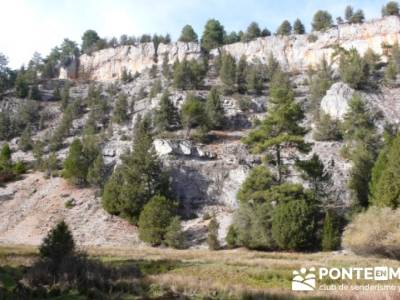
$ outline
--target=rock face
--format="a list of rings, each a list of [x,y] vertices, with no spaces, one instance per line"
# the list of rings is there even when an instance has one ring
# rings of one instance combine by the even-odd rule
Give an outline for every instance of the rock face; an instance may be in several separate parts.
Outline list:
[[[354,94],[354,90],[346,84],[341,82],[336,82],[338,83],[333,84],[321,101],[321,110],[325,113],[331,116],[332,119],[342,120],[344,116],[348,109],[348,104]]]
[[[171,44],[160,44],[156,50],[153,43],[145,43],[134,46],[122,46],[115,48],[109,48],[94,52],[90,55],[84,54],[79,57],[79,59],[73,61],[69,66],[61,68],[59,78],[64,79],[80,77],[84,76],[87,79],[99,81],[113,81],[121,78],[122,71],[125,69],[133,75],[137,72],[140,72],[147,68],[151,68],[155,64],[161,66],[163,61],[163,57],[167,55],[169,63],[174,63],[177,59],[182,60],[185,56],[189,59],[195,59],[200,57],[200,46],[196,43],[188,43],[179,42]]]
[[[339,46],[348,49],[355,48],[362,56],[369,47],[376,53],[385,55],[385,49],[381,46],[396,43],[400,40],[400,18],[393,16],[367,22],[363,24],[346,24],[340,25],[325,32],[314,32],[308,35],[272,36],[255,40],[248,43],[236,43],[222,47],[224,51],[227,51],[237,59],[246,54],[248,61],[260,60],[262,62],[266,62],[270,54],[276,58],[284,68],[290,71],[305,71],[310,66],[317,66],[325,56],[329,63],[336,47]],[[217,54],[216,50],[213,50],[212,54]]]
[[[228,52],[238,60],[242,55],[246,56],[249,62],[256,60],[266,62],[271,53],[284,68],[290,71],[304,71],[310,66],[318,65],[324,56],[329,62],[337,45],[346,49],[354,48],[362,55],[369,47],[378,54],[382,54],[384,60],[386,52],[383,45],[391,45],[400,41],[400,19],[396,16],[390,16],[382,19],[369,21],[362,24],[344,24],[324,32],[313,32],[312,34],[284,36],[273,36],[262,38],[246,43],[238,43],[222,46],[223,50]],[[178,42],[170,44],[160,44],[156,50],[153,43],[146,43],[133,46],[123,46],[115,48],[110,48],[95,52],[90,55],[83,55],[66,67],[60,69],[60,79],[75,78],[79,76],[84,76],[88,79],[100,81],[111,81],[119,79],[124,68],[132,73],[139,72],[156,64],[161,65],[163,60],[163,56],[168,55],[169,63],[173,63],[176,59],[182,60],[185,56],[189,59],[199,58],[201,54],[200,44],[194,43],[186,43]],[[219,49],[215,49],[210,52],[214,55],[219,54]],[[332,66],[336,66],[335,61]]]

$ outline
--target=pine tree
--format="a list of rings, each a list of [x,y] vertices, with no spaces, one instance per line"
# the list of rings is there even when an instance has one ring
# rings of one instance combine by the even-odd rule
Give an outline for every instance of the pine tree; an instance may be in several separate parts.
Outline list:
[[[291,34],[292,32],[292,27],[289,21],[288,20],[284,20],[277,30],[276,34],[279,35],[286,36]]]
[[[293,26],[293,30],[295,34],[305,34],[305,28],[301,21],[299,20],[301,19],[296,19]]]
[[[397,16],[399,16],[399,6],[397,2],[395,1],[389,1],[382,9],[382,17],[394,15]]]
[[[215,216],[213,216],[210,221],[208,226],[208,230],[207,243],[210,250],[217,250],[220,248],[220,244],[218,238],[219,223],[217,221]]]
[[[228,53],[224,53],[222,54],[221,67],[219,73],[221,80],[224,85],[224,91],[227,93],[231,93],[235,90],[236,68],[236,63],[234,58]]]
[[[63,87],[61,95],[61,108],[63,111],[68,107],[70,100],[70,92],[69,94],[70,87],[68,83]]]
[[[33,143],[32,139],[32,135],[30,127],[26,127],[22,133],[19,142],[19,148],[23,151],[25,152],[31,150],[32,148]]]
[[[184,236],[180,218],[178,216],[174,216],[176,217],[173,217],[170,223],[166,229],[166,232],[164,238],[164,243],[168,246],[177,249],[182,249],[184,246]]]
[[[356,49],[353,48],[348,51],[342,49],[342,53],[340,55],[339,66],[339,70],[342,81],[348,84],[355,89],[360,89],[367,84],[369,79],[370,73],[368,66],[364,60],[359,54]]]
[[[105,165],[104,164],[103,156],[100,152],[94,161],[89,167],[88,169],[87,180],[89,184],[102,188],[104,184],[106,173]]]
[[[188,43],[189,42],[196,42],[198,41],[198,37],[191,25],[185,25],[182,30],[181,33],[181,37],[180,35],[179,41]]]
[[[169,191],[169,180],[165,173],[161,170],[161,164],[153,147],[153,140],[150,131],[150,120],[146,117],[135,126],[135,137],[132,151],[127,153],[121,157],[123,163],[115,169],[110,178],[105,185],[102,199],[103,207],[109,212],[123,217],[136,224],[144,205],[154,196],[158,194],[163,195],[168,195]]]
[[[328,211],[325,214],[322,236],[321,246],[323,251],[332,251],[337,249],[340,245],[340,234],[337,222],[335,222],[334,214],[332,212]]]
[[[168,80],[170,80],[172,75],[169,64],[168,52],[163,55],[162,70],[162,75]]]
[[[282,151],[287,148],[296,149],[302,152],[309,152],[309,145],[304,142],[304,136],[306,132],[304,128],[300,124],[304,117],[302,109],[294,100],[294,94],[287,75],[282,72],[278,72],[274,76],[270,86],[270,101],[272,105],[267,116],[258,127],[252,130],[246,138],[244,138],[244,143],[250,146],[254,152],[261,153],[272,150],[275,156],[274,162],[278,174],[277,179],[280,184],[284,176],[284,166],[282,158]]]
[[[345,9],[345,20],[349,22],[350,22],[354,14],[354,11],[352,6],[348,5]]]
[[[67,225],[64,221],[61,221],[47,234],[39,248],[40,257],[51,262],[53,267],[53,271],[55,271],[54,267],[55,268],[67,257],[74,253],[75,247],[73,237]]]
[[[186,130],[186,136],[189,137],[191,129],[197,126],[204,126],[206,122],[206,117],[205,110],[203,102],[191,94],[189,94],[186,99],[181,109],[181,113],[182,123]]]
[[[79,139],[75,139],[70,146],[69,153],[67,157],[64,162],[63,177],[67,179],[72,183],[79,186],[86,184],[86,179],[88,168],[88,163],[84,155],[82,143]]]
[[[47,158],[45,162],[44,161],[46,171],[46,175],[50,177],[54,176],[58,170],[58,161],[57,156],[55,152],[51,152],[49,156]]]
[[[342,134],[340,130],[340,128],[341,124],[339,120],[332,119],[329,114],[323,113],[321,114],[320,114],[318,119],[316,123],[315,130],[313,134],[313,138],[317,141],[337,141],[342,139]]]
[[[120,94],[115,104],[115,107],[113,113],[113,121],[117,123],[118,124],[122,124],[128,120],[128,104],[126,95],[122,94]]]
[[[144,207],[140,215],[138,224],[139,228],[139,236],[141,240],[148,243],[153,246],[159,245],[163,243],[168,227],[171,223],[174,216],[175,207],[172,201],[162,196],[157,195],[152,198]]]
[[[201,45],[204,50],[209,51],[214,48],[216,48],[222,45],[224,40],[225,31],[224,28],[220,23],[220,22],[214,19],[209,19],[211,20],[208,20],[205,26],[203,34],[201,40]]]
[[[160,131],[170,130],[179,126],[180,123],[179,116],[178,112],[171,100],[168,91],[165,91],[162,95],[160,101],[160,106],[155,115],[155,123],[157,127]]]
[[[246,92],[247,91],[246,82],[246,76],[248,69],[246,58],[244,55],[242,55],[237,65],[236,74],[236,83],[238,91],[238,92],[242,94]]]
[[[205,106],[205,112],[207,120],[207,127],[210,129],[219,129],[223,126],[224,112],[221,101],[220,96],[220,95],[217,88],[213,87],[209,92]]]
[[[384,79],[387,84],[392,85],[396,81],[398,72],[398,67],[394,60],[395,59],[390,59],[387,65],[385,70]]]
[[[329,12],[319,10],[321,11],[317,11],[313,17],[313,20],[312,27],[314,31],[324,31],[332,27],[333,26],[333,22],[331,14],[329,14]]]
[[[250,92],[255,93],[253,94],[259,95],[262,93],[263,85],[263,80],[261,66],[259,65],[253,65],[248,68],[246,79],[246,89]]]

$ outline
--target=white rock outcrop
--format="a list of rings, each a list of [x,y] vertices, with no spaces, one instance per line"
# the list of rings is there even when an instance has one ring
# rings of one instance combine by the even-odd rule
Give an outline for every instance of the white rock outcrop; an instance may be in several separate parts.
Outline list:
[[[342,82],[338,82],[333,84],[321,101],[321,110],[332,118],[338,120],[342,120],[344,116],[348,109],[348,104],[354,94],[354,90],[346,84]]]
[[[382,19],[368,21],[362,24],[343,24],[324,32],[314,32],[310,34],[283,36],[271,36],[257,39],[247,43],[241,42],[223,46],[223,50],[229,53],[239,60],[242,55],[246,56],[248,61],[258,60],[265,63],[271,53],[285,69],[292,71],[304,71],[310,66],[317,66],[324,57],[330,62],[337,45],[346,49],[355,48],[360,54],[364,54],[369,47],[378,54],[383,55],[384,61],[387,49],[383,45],[392,45],[400,40],[400,18],[396,16],[390,16]],[[160,44],[156,50],[153,43],[146,43],[133,46],[123,46],[101,50],[88,55],[84,54],[68,66],[60,68],[60,78],[63,79],[84,76],[88,79],[100,81],[111,81],[119,79],[124,69],[132,73],[139,72],[156,64],[161,66],[165,54],[171,64],[177,60],[181,60],[185,57],[197,59],[201,56],[201,49],[199,44],[178,42],[169,44]],[[219,49],[213,49],[210,54],[216,55],[219,53]],[[336,67],[336,61],[332,65]]]

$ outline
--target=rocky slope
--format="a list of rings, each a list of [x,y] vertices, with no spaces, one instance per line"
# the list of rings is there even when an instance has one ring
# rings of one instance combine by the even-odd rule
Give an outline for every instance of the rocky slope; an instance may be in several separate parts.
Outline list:
[[[354,48],[362,55],[369,47],[378,54],[383,55],[384,60],[386,55],[384,45],[392,45],[400,40],[400,18],[395,16],[366,22],[362,24],[342,24],[325,32],[315,32],[303,35],[273,36],[257,39],[248,43],[236,43],[222,47],[223,50],[228,52],[238,60],[244,54],[249,62],[256,60],[266,62],[270,54],[273,54],[283,67],[290,71],[305,71],[310,66],[317,66],[324,56],[329,62],[337,46],[347,49]],[[177,59],[182,60],[185,56],[189,59],[200,57],[200,46],[195,43],[186,43],[178,42],[166,45],[161,43],[156,50],[152,42],[133,46],[123,46],[115,48],[110,48],[95,52],[91,55],[82,55],[66,68],[62,68],[60,72],[60,79],[73,79],[84,75],[88,79],[100,81],[111,81],[119,79],[124,69],[132,73],[139,72],[156,64],[161,65],[165,54],[167,55],[171,64]],[[216,56],[220,50],[215,49],[210,52]]]

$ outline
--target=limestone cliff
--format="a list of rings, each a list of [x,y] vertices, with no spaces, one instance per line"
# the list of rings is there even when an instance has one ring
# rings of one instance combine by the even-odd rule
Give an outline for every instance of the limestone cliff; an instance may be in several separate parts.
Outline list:
[[[385,58],[385,45],[390,45],[396,43],[400,40],[400,17],[392,16],[381,19],[369,21],[363,24],[343,24],[324,32],[314,32],[306,35],[274,36],[262,38],[246,43],[238,43],[222,46],[223,50],[228,52],[238,59],[244,54],[249,61],[259,60],[265,63],[271,53],[283,67],[291,71],[305,71],[308,67],[318,65],[324,56],[329,62],[336,46],[340,46],[346,49],[354,48],[362,54],[369,48],[380,54]],[[60,79],[75,78],[83,74],[92,80],[103,81],[112,81],[120,78],[121,74],[124,69],[132,73],[139,72],[156,64],[161,66],[163,55],[168,54],[169,63],[173,63],[176,59],[182,60],[185,56],[189,59],[201,57],[201,50],[199,44],[178,42],[170,44],[160,44],[156,49],[152,43],[146,43],[133,46],[123,46],[115,48],[110,48],[95,52],[90,55],[84,54],[74,61],[67,67],[60,69]],[[214,49],[210,52],[217,56],[219,49]]]

